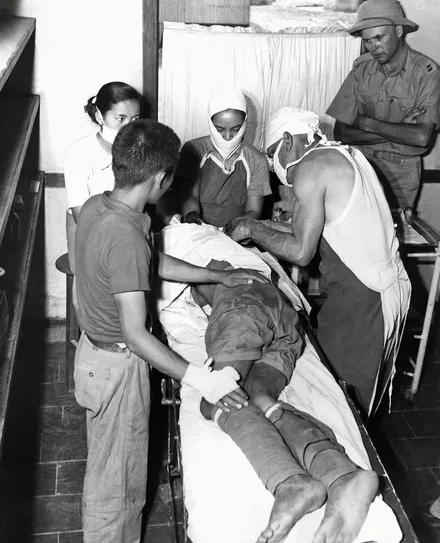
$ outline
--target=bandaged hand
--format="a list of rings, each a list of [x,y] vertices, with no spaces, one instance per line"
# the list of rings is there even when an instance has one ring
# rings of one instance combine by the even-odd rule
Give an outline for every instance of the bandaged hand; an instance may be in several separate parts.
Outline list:
[[[252,241],[252,232],[257,222],[255,219],[245,218],[241,218],[239,219],[234,219],[230,221],[225,225],[222,232],[235,241],[239,243],[245,241]]]
[[[205,399],[210,403],[215,404],[222,398],[239,388],[238,382],[240,378],[239,373],[232,367],[228,366],[218,371],[213,371],[211,367],[213,359],[209,357],[202,368],[193,364],[189,364],[185,374],[182,379],[182,383],[186,384],[192,388],[200,392]]]
[[[185,216],[182,222],[184,223],[201,225],[202,223],[199,213],[196,211],[189,211]]]

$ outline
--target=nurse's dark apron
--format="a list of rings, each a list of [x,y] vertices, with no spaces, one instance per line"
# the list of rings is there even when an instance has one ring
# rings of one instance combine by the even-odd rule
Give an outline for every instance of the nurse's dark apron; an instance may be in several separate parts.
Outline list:
[[[244,215],[245,211],[247,198],[248,172],[243,159],[242,152],[231,167],[231,171],[227,171],[221,161],[210,153],[202,162],[200,172],[200,203],[203,222],[219,227],[223,226],[230,220]]]

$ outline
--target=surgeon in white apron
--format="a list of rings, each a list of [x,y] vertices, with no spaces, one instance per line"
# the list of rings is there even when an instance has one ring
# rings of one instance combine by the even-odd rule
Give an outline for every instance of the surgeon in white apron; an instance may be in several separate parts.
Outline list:
[[[316,114],[296,108],[286,107],[278,111],[269,122],[266,138],[267,155],[273,155],[275,171],[282,182],[293,188],[293,213],[292,224],[242,219],[226,225],[225,231],[236,241],[251,240],[278,257],[301,266],[306,266],[319,249],[321,257],[320,270],[326,299],[318,315],[318,340],[328,359],[341,378],[354,389],[356,401],[367,417],[373,414],[389,385],[395,372],[394,366],[409,305],[411,285],[399,255],[393,220],[381,185],[372,167],[360,151],[326,140],[319,128],[319,119]]]

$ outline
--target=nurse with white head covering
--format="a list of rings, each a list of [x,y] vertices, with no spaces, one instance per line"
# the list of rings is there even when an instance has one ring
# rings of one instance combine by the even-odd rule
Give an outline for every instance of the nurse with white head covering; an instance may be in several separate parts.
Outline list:
[[[409,305],[411,286],[399,254],[399,245],[395,234],[394,223],[383,189],[371,165],[359,150],[327,140],[319,129],[319,117],[313,112],[285,106],[268,122],[265,147],[268,155],[273,157],[275,171],[282,183],[292,186],[292,224],[248,219],[235,220],[225,226],[224,231],[236,242],[252,241],[277,257],[299,266],[307,266],[318,251],[320,255],[321,288],[327,295],[318,315],[318,339],[325,354],[340,377],[353,387],[357,403],[367,418],[377,410],[395,373],[395,362]]]
[[[203,222],[221,227],[230,220],[239,217],[260,218],[263,210],[264,198],[271,193],[267,160],[256,148],[244,141],[247,117],[247,107],[245,95],[234,86],[215,89],[208,104],[209,135],[188,141],[183,147],[174,185],[182,194],[180,211],[184,222],[191,223]]]

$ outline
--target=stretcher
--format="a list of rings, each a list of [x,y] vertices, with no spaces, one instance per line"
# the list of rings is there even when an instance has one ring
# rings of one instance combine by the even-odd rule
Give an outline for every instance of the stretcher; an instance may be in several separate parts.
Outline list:
[[[170,491],[172,496],[174,477],[182,477],[184,492],[184,518],[185,540],[194,543],[215,543],[226,540],[230,543],[253,543],[266,524],[274,499],[264,487],[239,449],[214,423],[204,420],[199,411],[200,396],[186,386],[179,390],[174,381],[167,379],[163,383],[163,403],[170,405],[169,418],[168,457],[171,463],[168,468]],[[292,303],[299,312],[307,335],[305,352],[298,361],[291,381],[282,393],[280,398],[313,415],[330,426],[352,460],[362,467],[374,469],[380,477],[380,496],[375,499],[356,543],[375,541],[379,543],[417,543],[418,539],[414,531],[356,408],[348,393],[347,388],[330,367],[319,347],[308,322],[307,305],[298,289],[285,278],[277,284],[285,292],[289,283]],[[174,290],[172,303],[159,307],[159,315],[169,346],[191,362],[201,364],[207,356],[204,349],[204,330],[206,326],[202,312],[191,299],[190,290],[186,289],[176,297]],[[322,508],[300,520],[286,539],[286,543],[307,543],[311,541],[324,512]],[[181,229],[174,232],[181,252],[184,237]],[[173,255],[173,247],[167,246],[167,252]],[[184,225],[186,229],[200,226]]]

